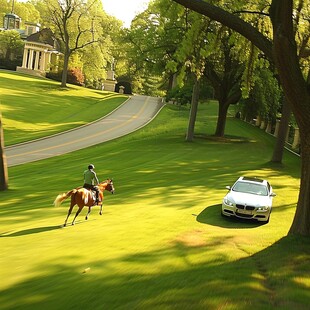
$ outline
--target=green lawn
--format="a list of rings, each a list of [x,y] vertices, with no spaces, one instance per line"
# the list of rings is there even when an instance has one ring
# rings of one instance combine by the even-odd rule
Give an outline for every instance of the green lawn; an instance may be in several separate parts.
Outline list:
[[[109,113],[127,99],[127,96],[105,91],[92,90],[68,84],[68,88],[64,89],[60,87],[60,83],[46,79],[39,78],[8,71],[0,70],[0,107],[3,117],[4,133],[6,145],[11,145],[17,143],[31,140],[53,134],[79,126],[95,120]]]
[[[310,238],[286,237],[294,215],[298,195],[300,159],[286,151],[283,165],[269,164],[275,139],[261,130],[234,118],[229,118],[227,124],[228,139],[220,142],[211,137],[215,129],[216,104],[200,104],[196,129],[197,137],[193,143],[186,143],[184,139],[189,109],[166,106],[152,123],[135,133],[116,140],[66,155],[10,168],[9,190],[1,193],[0,210],[1,231],[0,282],[0,309],[11,309],[182,309],[308,309],[310,298]],[[277,195],[269,224],[264,225],[221,218],[220,202],[226,193],[225,186],[233,183],[239,175],[256,176],[269,179]],[[94,163],[100,179],[113,177],[116,189],[115,196],[106,192],[104,211],[101,217],[96,206],[88,221],[84,220],[86,208],[78,218],[77,225],[61,228],[67,213],[69,200],[57,209],[52,204],[57,194],[81,185],[83,171],[90,162]]]

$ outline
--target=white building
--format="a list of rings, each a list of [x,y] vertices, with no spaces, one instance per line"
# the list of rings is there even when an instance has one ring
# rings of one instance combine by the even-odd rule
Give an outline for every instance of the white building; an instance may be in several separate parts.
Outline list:
[[[19,72],[25,73],[38,76],[45,76],[47,72],[52,71],[57,73],[60,52],[58,52],[59,48],[57,41],[54,36],[52,30],[45,28],[28,36],[25,43],[24,50],[22,65],[21,67],[18,67],[15,69]]]
[[[23,57],[22,66],[16,68],[16,71],[38,76],[45,76],[47,72],[52,71],[57,72],[60,52],[59,52],[59,45],[51,30],[47,28],[40,30],[40,23],[25,22],[25,29],[20,29],[21,22],[21,18],[17,15],[13,13],[13,7],[12,12],[5,15],[3,21],[4,28],[1,30],[15,30],[19,32],[21,37],[25,42]]]

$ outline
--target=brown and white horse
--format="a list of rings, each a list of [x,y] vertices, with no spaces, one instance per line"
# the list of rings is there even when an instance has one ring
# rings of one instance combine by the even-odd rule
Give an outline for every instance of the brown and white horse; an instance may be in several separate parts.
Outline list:
[[[88,212],[85,218],[87,220],[92,208],[95,204],[96,200],[92,191],[84,188],[80,188],[74,189],[65,193],[59,194],[54,201],[54,205],[57,207],[61,205],[61,203],[69,197],[71,197],[71,201],[67,217],[65,221],[64,226],[66,226],[69,217],[72,211],[74,206],[77,205],[78,209],[76,213],[72,222],[73,226],[77,217],[82,210],[84,206],[88,206]],[[114,194],[114,187],[112,179],[107,179],[106,181],[102,182],[97,185],[99,189],[99,201],[98,205],[100,205],[100,210],[99,214],[102,215],[102,202],[104,198],[103,193],[106,190]]]

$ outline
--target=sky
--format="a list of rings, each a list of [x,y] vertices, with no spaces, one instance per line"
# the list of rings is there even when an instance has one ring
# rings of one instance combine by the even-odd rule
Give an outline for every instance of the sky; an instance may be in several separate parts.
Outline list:
[[[112,15],[123,22],[125,27],[129,27],[132,20],[137,14],[145,10],[147,7],[150,0],[102,0],[104,10],[110,15]],[[27,2],[27,0],[17,0],[17,2]]]
[[[102,0],[104,10],[110,15],[114,16],[118,19],[123,21],[125,27],[129,27],[132,20],[137,14],[145,10],[147,7],[149,0]]]

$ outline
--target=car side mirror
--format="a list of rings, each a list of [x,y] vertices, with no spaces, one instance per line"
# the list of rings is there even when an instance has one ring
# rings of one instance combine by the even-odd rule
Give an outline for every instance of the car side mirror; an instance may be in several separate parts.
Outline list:
[[[226,186],[226,189],[230,190],[232,188],[230,186]]]
[[[272,192],[270,195],[270,197],[275,197],[276,195],[276,193]]]

